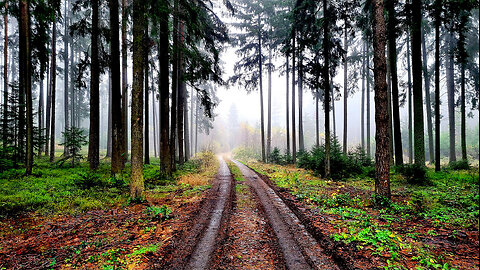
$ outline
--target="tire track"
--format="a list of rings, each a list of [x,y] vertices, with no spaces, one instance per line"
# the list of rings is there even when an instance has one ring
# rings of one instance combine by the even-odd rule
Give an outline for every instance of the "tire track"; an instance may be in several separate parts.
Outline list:
[[[286,264],[288,269],[341,269],[336,265],[334,261],[308,232],[296,215],[294,214],[282,200],[263,180],[259,178],[255,172],[243,164],[234,160],[234,162],[240,170],[246,179],[254,189],[272,227],[277,237],[285,259]]]

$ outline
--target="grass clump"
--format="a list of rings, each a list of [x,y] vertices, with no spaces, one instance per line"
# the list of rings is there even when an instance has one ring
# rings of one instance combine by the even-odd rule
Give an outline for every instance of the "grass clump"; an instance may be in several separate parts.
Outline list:
[[[428,177],[426,167],[419,164],[402,164],[404,165],[396,166],[394,170],[398,173],[403,175],[407,181],[407,183],[417,185],[422,185],[431,184]]]
[[[457,161],[452,161],[450,162],[448,167],[452,170],[458,171],[459,170],[468,170],[470,169],[470,165],[468,161],[469,160],[461,160]]]

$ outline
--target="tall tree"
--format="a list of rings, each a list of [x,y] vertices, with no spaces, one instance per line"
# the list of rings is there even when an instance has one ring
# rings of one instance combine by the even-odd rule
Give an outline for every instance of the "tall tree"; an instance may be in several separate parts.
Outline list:
[[[4,81],[3,98],[4,96],[3,103],[3,108],[2,131],[3,129],[2,136],[3,146],[5,149],[7,140],[7,136],[8,121],[6,116],[8,112],[8,56],[8,5],[8,1],[5,2],[4,26],[4,70],[3,75]]]
[[[371,119],[370,112],[371,114],[370,105],[371,101],[370,94],[371,76],[370,67],[371,69],[370,60],[370,52],[369,48],[370,44],[368,43],[368,39],[367,37],[366,54],[366,107],[366,152],[368,157],[371,157],[371,134],[370,136],[371,130]]]
[[[144,97],[143,93],[144,73],[144,34],[146,25],[145,10],[145,2],[140,0],[133,0],[133,78],[132,91],[131,122],[131,149],[132,155],[131,159],[132,167],[130,187],[130,194],[132,198],[144,198],[143,162],[143,103]]]
[[[54,162],[55,154],[55,122],[56,92],[56,33],[56,19],[54,19],[52,29],[52,43],[51,56],[50,77],[51,75],[50,82],[50,96],[49,100],[50,106],[50,146],[50,162]]]
[[[428,69],[427,52],[425,36],[425,26],[421,26],[421,31],[422,55],[423,66],[422,68],[424,76],[425,95],[425,101],[426,109],[428,142],[429,156],[429,160],[432,164],[434,161],[434,151],[433,146],[434,144],[433,139],[432,114],[430,96],[430,73]]]
[[[286,72],[285,70],[286,78],[286,130],[287,150],[287,157],[290,156],[290,125],[289,118],[290,120],[289,103],[289,75],[290,71],[289,66],[289,56],[287,52],[286,61]]]
[[[115,94],[115,98],[121,98],[121,102],[118,108],[121,112],[121,127],[118,123],[118,132],[122,132],[121,133],[118,138],[122,155],[123,155],[122,159],[123,164],[119,165],[122,169],[124,167],[124,163],[128,160],[128,127],[127,123],[128,119],[128,76],[127,71],[128,67],[127,54],[127,24],[128,20],[127,9],[127,0],[122,0],[121,15],[122,13],[121,32],[121,60],[121,93]],[[115,16],[117,23],[118,21],[118,10]],[[117,109],[113,112],[120,113]],[[115,83],[115,87],[119,87],[117,83]],[[118,25],[114,27],[118,30]],[[117,10],[118,8],[118,4],[116,4]],[[116,92],[119,89],[115,89]],[[118,101],[114,101],[115,103]],[[117,38],[118,40],[118,33]]]
[[[412,8],[411,25],[412,55],[413,90],[414,108],[414,147],[415,163],[424,166],[425,164],[425,155],[424,132],[423,102],[422,87],[422,70],[421,47],[421,29],[422,7],[422,0],[412,0],[411,10]]]
[[[144,79],[145,92],[144,97],[144,111],[145,109],[144,115],[145,119],[144,124],[144,136],[145,140],[144,147],[144,164],[150,164],[150,156],[149,151],[150,145],[149,110],[149,62],[150,40],[148,26],[148,21],[145,25],[145,30],[144,39],[143,46],[144,44],[143,53],[143,57]]]
[[[386,29],[384,15],[384,4],[383,0],[374,0],[374,22],[373,26],[374,30],[374,78],[375,104],[376,142],[376,151],[375,155],[376,165],[375,190],[376,194],[390,198],[390,187],[389,176],[390,170],[389,143],[390,139],[388,129],[388,109],[386,74],[386,70],[385,47],[386,43],[385,36]]]
[[[413,133],[412,131],[413,127],[412,106],[412,92],[411,71],[411,59],[410,40],[410,36],[408,33],[407,35],[406,41],[407,45],[407,49],[406,53],[407,61],[407,65],[408,93],[407,91],[408,99],[408,134],[409,156],[409,163],[413,163]]]
[[[299,148],[300,152],[305,150],[304,137],[303,116],[303,94],[304,76],[303,55],[301,51],[299,49],[298,56],[298,119],[299,141]]]
[[[401,135],[400,119],[399,104],[399,91],[398,87],[397,64],[397,45],[396,47],[397,29],[396,29],[398,22],[397,17],[395,11],[395,0],[386,0],[385,4],[387,12],[387,32],[389,59],[390,67],[392,99],[392,107],[393,129],[393,133],[395,153],[395,164],[399,165],[403,164],[403,151]]]
[[[267,100],[268,104],[267,113],[268,122],[267,127],[267,158],[269,161],[270,157],[272,140],[272,131],[271,133],[272,125],[271,113],[272,105],[272,47],[271,43],[268,43],[268,64],[267,68],[268,72],[268,93]]]
[[[93,170],[97,170],[99,165],[99,119],[100,115],[99,110],[99,79],[100,75],[99,58],[99,46],[98,48],[99,40],[99,0],[91,0],[92,10],[92,20],[91,43],[91,70],[90,93],[90,118],[89,141],[88,157],[90,169]]]
[[[27,132],[26,147],[26,159],[25,163],[26,169],[26,174],[28,175],[32,174],[33,164],[33,101],[31,83],[32,76],[30,35],[30,24],[29,1],[25,0],[20,0],[19,7],[20,7],[19,34],[19,72],[20,76],[19,80],[20,84],[20,93],[25,96],[26,102],[26,128]]]
[[[109,0],[110,20],[110,50],[111,58],[110,56],[109,66],[111,74],[112,100],[112,155],[111,170],[113,174],[120,173],[124,167],[125,155],[127,154],[127,150],[125,147],[124,129],[126,129],[126,119],[122,119],[126,113],[122,110],[122,106],[121,102],[126,98],[126,91],[122,94],[124,94],[123,100],[121,95],[120,76],[120,64],[119,23],[119,5],[117,0]]]
[[[329,61],[330,51],[329,41],[330,37],[329,30],[329,24],[328,11],[327,0],[323,0],[323,14],[324,18],[323,23],[323,50],[324,64],[323,77],[324,83],[323,87],[324,91],[324,100],[325,122],[325,177],[328,178],[330,177],[330,153],[331,149],[330,126],[330,77],[329,79],[330,71],[330,65]]]
[[[454,38],[452,33],[447,33],[445,38],[446,48],[446,75],[447,91],[448,109],[449,131],[449,161],[452,162],[456,161],[455,136],[455,98],[454,63]]]
[[[435,35],[435,171],[440,171],[440,109],[440,42],[441,8],[441,0],[435,0],[434,5],[434,13]]]
[[[178,143],[179,163],[183,164],[185,160],[184,143],[184,112],[186,91],[185,74],[185,66],[183,50],[185,32],[184,31],[184,22],[180,20],[179,25],[179,38],[178,43],[179,47],[178,75],[178,84],[177,117],[177,129]]]
[[[172,66],[172,81],[171,85],[172,89],[171,98],[170,139],[170,144],[169,142],[171,156],[170,161],[171,162],[170,166],[173,172],[176,170],[177,134],[177,110],[179,79],[178,81],[179,69],[179,9],[178,4],[179,0],[173,0],[174,5],[173,10],[173,30],[172,28],[173,49],[171,58]]]
[[[297,147],[296,136],[296,124],[295,93],[296,79],[295,75],[296,67],[296,43],[295,45],[296,37],[296,32],[295,25],[293,26],[292,35],[292,102],[292,155],[292,160],[295,165],[296,161]]]
[[[68,63],[69,59],[69,50],[68,52],[69,44],[69,35],[68,31],[69,25],[69,20],[70,20],[69,16],[70,0],[65,0],[64,3],[65,7],[64,8],[64,38],[63,36],[64,42],[64,116],[65,130],[69,129],[69,96],[68,94],[69,90],[68,86],[69,78],[69,67]],[[66,145],[64,145],[64,153],[67,150]]]

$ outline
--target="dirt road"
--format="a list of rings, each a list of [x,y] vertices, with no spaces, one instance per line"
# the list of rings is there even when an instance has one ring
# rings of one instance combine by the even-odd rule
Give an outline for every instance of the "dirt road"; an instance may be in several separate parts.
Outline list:
[[[203,207],[197,222],[190,232],[191,236],[186,237],[186,246],[192,246],[189,256],[179,256],[177,263],[169,264],[169,268],[184,269],[341,269],[308,231],[298,218],[267,184],[251,169],[239,162],[233,161],[244,176],[234,180],[225,161],[220,159],[220,168],[207,203]]]

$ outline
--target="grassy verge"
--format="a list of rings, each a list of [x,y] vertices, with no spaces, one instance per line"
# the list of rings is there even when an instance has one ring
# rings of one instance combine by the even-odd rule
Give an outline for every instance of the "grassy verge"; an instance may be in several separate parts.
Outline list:
[[[425,186],[411,185],[400,175],[392,172],[392,187],[393,201],[383,201],[385,207],[381,209],[374,209],[374,201],[379,199],[371,195],[374,189],[374,180],[369,178],[346,179],[342,182],[335,182],[318,178],[308,171],[290,166],[281,166],[251,162],[247,164],[257,171],[268,176],[278,186],[285,189],[300,201],[310,206],[318,216],[328,216],[330,237],[336,241],[341,241],[368,255],[382,257],[386,268],[398,269],[415,268],[449,269],[459,261],[448,249],[435,249],[435,245],[430,244],[441,231],[446,237],[454,239],[468,230],[478,231],[479,204],[478,179],[478,171],[445,171],[439,172],[427,171],[431,183]]]

